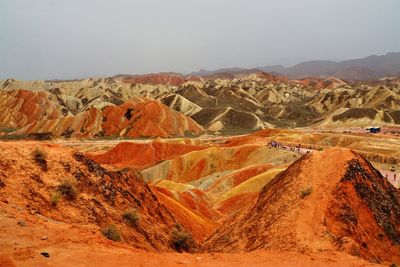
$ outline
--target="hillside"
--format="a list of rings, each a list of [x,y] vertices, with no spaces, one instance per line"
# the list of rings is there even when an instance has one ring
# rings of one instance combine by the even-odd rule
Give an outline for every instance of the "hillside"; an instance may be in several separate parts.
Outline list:
[[[220,251],[229,252],[250,251],[264,249],[310,253],[317,251],[325,251],[338,250],[373,261],[382,262],[394,262],[399,261],[400,239],[400,195],[397,189],[391,186],[365,159],[350,151],[336,148],[304,156],[279,175],[261,190],[256,203],[245,211],[227,222],[208,239],[203,246],[203,251]]]
[[[103,239],[101,231],[111,224],[116,225],[123,241],[131,244],[135,247],[152,251],[159,251],[172,250],[169,239],[172,230],[175,224],[179,223],[169,210],[160,205],[155,193],[142,179],[138,172],[110,172],[82,154],[58,145],[45,145],[33,142],[18,143],[12,142],[8,143],[0,143],[2,157],[0,162],[2,167],[0,173],[1,185],[1,205],[7,212],[15,214],[21,220],[28,219],[30,224],[39,224],[44,221],[66,225],[75,229],[77,234],[90,232],[95,233],[96,239]],[[122,217],[123,213],[130,209],[135,209],[140,219],[137,225],[130,226]],[[57,236],[59,240],[68,240],[68,231]],[[52,232],[50,223],[50,229],[44,232]],[[15,222],[15,228],[19,226]]]

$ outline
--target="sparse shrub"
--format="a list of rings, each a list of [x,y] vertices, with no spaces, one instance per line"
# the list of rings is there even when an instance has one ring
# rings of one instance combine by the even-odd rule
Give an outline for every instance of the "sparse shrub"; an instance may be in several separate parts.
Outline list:
[[[300,197],[303,199],[312,193],[313,189],[312,187],[308,187],[308,188],[303,189],[300,194]]]
[[[34,160],[40,167],[43,171],[47,171],[48,169],[46,157],[46,154],[41,150],[37,148],[33,151],[32,155]]]
[[[62,194],[58,191],[56,191],[52,193],[51,198],[51,203],[53,206],[57,206],[58,203],[62,196]]]
[[[121,240],[121,236],[118,230],[115,225],[111,224],[102,229],[102,234],[108,239],[114,241],[119,241]]]
[[[72,182],[71,182],[67,180],[62,181],[57,187],[57,191],[64,197],[69,200],[74,200],[76,199],[79,192]]]
[[[122,214],[122,218],[130,225],[133,226],[137,226],[139,222],[140,218],[140,215],[136,209],[128,209]]]
[[[179,252],[186,251],[190,251],[192,247],[193,249],[194,244],[194,240],[191,234],[191,233],[185,231],[180,225],[176,225],[171,234],[171,244],[174,249]]]

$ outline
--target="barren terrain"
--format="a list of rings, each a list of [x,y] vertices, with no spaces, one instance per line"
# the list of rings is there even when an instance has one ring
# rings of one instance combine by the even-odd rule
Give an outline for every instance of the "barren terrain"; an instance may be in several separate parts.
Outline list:
[[[9,79],[0,83],[0,266],[327,266],[366,266],[400,264],[400,158],[399,119],[400,91],[399,83],[392,79],[376,82],[353,82],[330,78],[311,78],[292,80],[254,70],[223,74],[191,76],[170,73],[65,81],[20,81]],[[379,133],[367,133],[364,128],[381,126]]]

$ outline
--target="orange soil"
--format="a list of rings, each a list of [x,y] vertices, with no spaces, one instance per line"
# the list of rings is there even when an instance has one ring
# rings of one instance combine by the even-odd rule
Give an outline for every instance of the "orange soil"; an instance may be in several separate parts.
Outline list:
[[[187,208],[195,212],[205,219],[209,219],[214,221],[218,221],[223,215],[219,212],[211,207],[211,202],[203,191],[195,188],[188,191],[176,192],[177,191],[171,192],[172,190],[165,188],[156,187],[158,191],[159,191],[169,197],[174,199],[183,205]]]
[[[246,208],[248,206],[252,205],[257,198],[258,196],[258,192],[252,192],[250,193],[244,193],[230,198],[221,203],[217,209],[217,210],[226,215],[231,216],[235,214],[237,212],[241,210]]]
[[[264,165],[252,166],[243,170],[244,171],[239,172],[234,174],[234,179],[233,183],[235,187],[236,186],[247,180],[252,177],[256,175],[264,172],[273,167],[273,165],[271,164],[266,164]]]
[[[199,212],[203,217],[216,221],[221,218],[222,215],[216,211],[211,208],[206,196],[204,192],[198,189],[194,189],[189,191],[183,192],[180,193],[180,201],[186,206],[193,210],[195,210]]]
[[[166,207],[179,222],[179,223],[191,232],[195,240],[199,241],[203,240],[216,230],[219,224],[215,222],[210,219],[206,218],[199,213],[194,210],[187,208],[182,204],[173,198],[165,194],[160,191],[155,191],[159,202]]]
[[[113,266],[183,266],[298,266],[375,266],[359,258],[338,251],[302,251],[278,251],[272,250],[247,253],[206,253],[202,254],[154,253],[133,248],[134,246],[149,250],[170,251],[168,240],[170,231],[174,224],[178,223],[192,232],[198,244],[218,228],[219,224],[205,216],[207,207],[198,207],[198,199],[204,197],[204,193],[199,190],[192,190],[192,194],[184,191],[183,198],[188,206],[197,206],[198,211],[189,209],[174,199],[174,194],[167,189],[150,187],[143,183],[137,173],[114,173],[103,169],[94,163],[75,156],[72,150],[58,145],[35,142],[0,142],[0,222],[0,266]],[[76,201],[61,200],[55,208],[50,205],[50,196],[62,179],[74,180],[80,193]],[[140,226],[136,229],[126,225],[121,218],[121,211],[134,206],[141,214]],[[100,228],[108,223],[115,223],[122,233],[122,242],[113,242],[104,238],[100,233]],[[244,194],[228,200],[221,207],[227,214],[235,206],[245,202],[249,205],[256,199],[257,194]],[[35,148],[39,148],[47,154],[48,170],[43,172],[33,160],[31,154]],[[226,242],[231,238],[234,243],[236,238],[247,239],[246,235],[223,237]],[[309,227],[309,220],[306,218],[298,221],[303,228]],[[308,203],[318,203],[317,196],[311,195]],[[280,234],[289,233],[292,225],[284,227]],[[318,169],[318,174],[323,174],[328,168],[324,165]],[[51,254],[49,258],[43,257],[40,253],[45,251]],[[341,234],[342,227],[338,227],[336,233],[332,227],[332,233]],[[228,221],[219,232],[223,235]],[[306,204],[304,212],[312,214]],[[346,155],[339,157],[335,153],[334,157],[348,159]],[[256,222],[263,225],[262,218]],[[250,227],[252,233],[259,231]],[[267,211],[261,216],[270,216]],[[243,153],[236,153],[239,159]],[[257,238],[251,242],[257,244]],[[322,158],[316,160],[323,163]],[[306,241],[309,236],[303,236]],[[247,223],[242,223],[245,228]],[[385,244],[385,248],[391,245]]]
[[[152,166],[164,160],[170,159],[180,155],[182,155],[192,151],[205,149],[207,146],[185,144],[160,142],[142,143],[122,142],[110,150],[101,154],[89,154],[88,156],[92,159],[101,164],[111,165],[116,168],[132,167],[142,169]]]
[[[135,172],[109,172],[94,162],[80,154],[76,154],[73,150],[57,145],[37,142],[0,142],[0,152],[2,156],[0,160],[0,184],[4,183],[4,186],[0,186],[0,210],[14,208],[21,212],[31,212],[36,219],[55,221],[73,228],[82,228],[95,233],[98,239],[106,240],[100,233],[100,229],[108,224],[115,224],[121,233],[122,240],[136,247],[156,251],[167,251],[172,250],[170,243],[170,234],[175,224],[180,223],[158,200],[154,191],[141,179],[139,174]],[[56,206],[52,205],[51,198],[59,184],[66,179],[77,188],[79,194],[75,200],[61,198]],[[139,225],[133,227],[127,224],[121,216],[124,211],[132,208],[136,209],[140,217]],[[46,154],[48,170],[44,170],[34,161],[32,153],[36,148]],[[171,204],[170,207],[176,212],[186,213],[179,210],[180,205]],[[13,231],[7,230],[10,235]]]
[[[333,148],[322,152],[314,152],[301,158],[274,179],[262,189],[256,203],[237,216],[224,223],[222,227],[209,238],[203,247],[204,251],[234,252],[267,249],[312,253],[319,251],[329,251],[340,250],[376,262],[383,262],[387,263],[400,262],[400,233],[400,193],[367,162],[360,156],[346,149]],[[302,195],[306,190],[310,190],[308,195]]]
[[[144,102],[126,102],[119,106],[107,106],[103,112],[103,118],[104,116],[102,127],[106,136],[122,135],[127,137],[154,136],[167,137],[171,135],[184,135],[186,131],[199,133],[203,128],[190,118],[178,112],[173,110],[157,101],[146,101]]]
[[[252,266],[257,267],[274,266],[291,267],[296,266],[300,267],[341,266],[361,266],[365,267],[379,266],[341,252],[302,253],[273,251],[260,251],[248,253],[207,253],[195,254],[166,252],[162,253],[155,253],[136,249],[128,244],[108,240],[99,235],[94,231],[82,224],[73,224],[60,222],[38,214],[32,214],[25,210],[23,206],[14,205],[3,200],[0,204],[0,266],[4,267],[27,266],[56,266],[65,267],[74,266],[78,267],[91,266],[105,267],[112,266],[133,266],[142,267],[163,266],[167,267],[184,266],[203,267],[218,266],[222,267],[241,266],[245,267]],[[42,252],[48,252],[50,257],[46,258],[41,255]],[[25,221],[25,226],[17,224]]]
[[[106,267],[111,266],[135,266],[139,267],[162,266],[168,267],[181,266],[207,267],[212,266],[230,267],[235,266],[282,266],[286,267],[299,266],[315,267],[324,266],[376,266],[360,259],[343,253],[333,252],[327,252],[315,254],[307,254],[273,251],[265,251],[253,253],[224,254],[218,253],[191,254],[183,253],[153,253],[135,249],[127,244],[107,240],[93,233],[88,229],[79,225],[75,226],[50,220],[46,218],[31,214],[17,207],[5,206],[3,202],[0,207],[0,266],[4,267],[27,266],[58,266],[62,267],[73,266],[81,267],[90,266]],[[50,257],[46,258],[41,255],[42,252],[48,252]],[[19,226],[18,222],[23,220],[27,226]],[[44,236],[48,238],[42,240]]]

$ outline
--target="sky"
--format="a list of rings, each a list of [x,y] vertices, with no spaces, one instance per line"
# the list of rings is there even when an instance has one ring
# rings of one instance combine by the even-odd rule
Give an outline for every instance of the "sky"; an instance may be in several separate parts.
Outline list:
[[[339,60],[359,58],[374,54],[378,55],[400,51],[400,0],[188,0],[4,0],[0,0],[0,79],[11,78],[27,80],[50,79],[69,79],[91,77],[105,77],[117,74],[136,74],[160,72],[175,72],[188,73],[202,69],[210,70],[227,67],[241,67],[248,68],[278,64],[291,66],[302,61],[319,59],[328,60]]]

